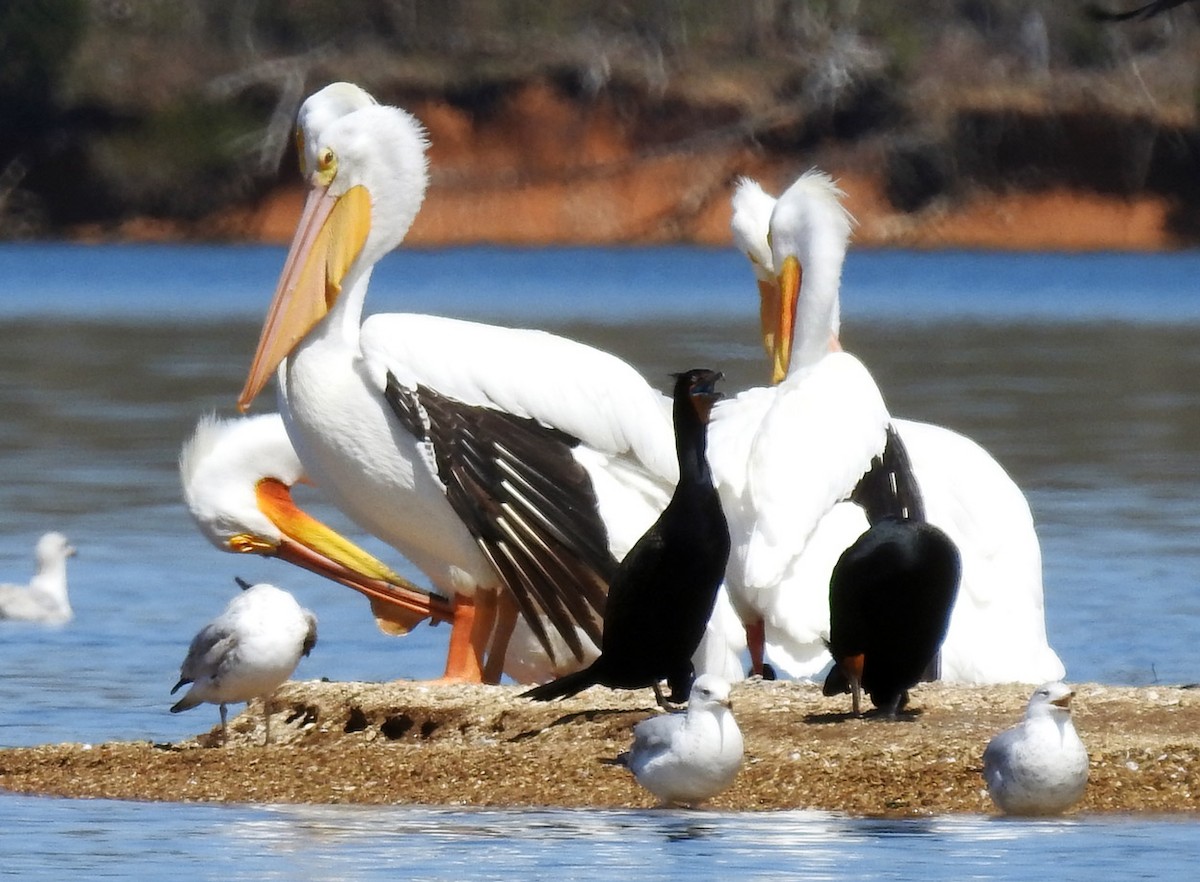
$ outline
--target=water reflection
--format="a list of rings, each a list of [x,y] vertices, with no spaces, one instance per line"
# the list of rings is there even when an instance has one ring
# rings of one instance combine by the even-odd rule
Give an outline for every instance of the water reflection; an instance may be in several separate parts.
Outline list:
[[[1200,825],[1173,818],[1106,816],[1034,821],[971,816],[901,820],[854,819],[823,812],[797,811],[765,813],[638,811],[469,810],[445,808],[178,805],[170,808],[134,803],[80,802],[0,796],[0,850],[7,855],[5,871],[26,878],[61,878],[68,872],[130,878],[185,872],[188,878],[335,879],[494,879],[629,878],[676,881],[695,878],[922,879],[934,882],[967,878],[1025,880],[1053,875],[1057,881],[1094,880],[1100,871],[1117,877],[1184,878],[1200,845]]]

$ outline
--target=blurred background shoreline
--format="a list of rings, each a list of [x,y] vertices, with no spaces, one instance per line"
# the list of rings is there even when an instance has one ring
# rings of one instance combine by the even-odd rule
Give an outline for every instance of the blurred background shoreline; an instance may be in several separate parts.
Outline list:
[[[776,192],[813,164],[837,176],[860,223],[854,241],[861,246],[1033,250],[1166,250],[1200,247],[1200,4],[1187,4],[1145,21],[1098,23],[1077,0],[917,0],[899,5],[832,0],[757,0],[728,4],[665,0],[544,4],[533,0],[350,0],[338,3],[219,0],[187,5],[169,0],[27,0],[0,11],[0,236],[8,240],[287,242],[302,199],[290,129],[300,100],[328,82],[344,78],[412,111],[429,129],[432,188],[407,243],[427,247],[487,243],[522,246],[695,244],[728,245],[728,196],[736,177],[749,174]]]

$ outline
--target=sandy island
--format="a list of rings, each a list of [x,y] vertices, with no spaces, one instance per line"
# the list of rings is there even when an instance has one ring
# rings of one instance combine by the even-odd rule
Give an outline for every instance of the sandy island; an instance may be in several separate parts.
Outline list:
[[[231,721],[229,743],[219,744],[219,726],[183,743],[64,744],[0,750],[0,788],[15,792],[66,797],[265,803],[419,804],[506,807],[650,807],[656,802],[621,768],[601,763],[629,746],[631,725],[655,711],[650,691],[628,693],[596,688],[560,703],[538,704],[519,698],[517,687],[311,682],[286,683],[273,700],[272,744],[264,749],[261,707],[255,703]],[[746,738],[746,762],[733,787],[709,805],[724,810],[825,809],[872,817],[994,811],[980,777],[982,750],[992,734],[1020,720],[1030,689],[1024,686],[973,687],[926,683],[912,693],[913,718],[897,722],[848,718],[848,699],[824,699],[817,687],[799,683],[748,681],[734,688],[734,710]],[[1078,685],[1074,718],[1091,756],[1090,786],[1077,812],[1195,812],[1200,791],[1200,690],[1172,687],[1133,688]],[[215,706],[193,710],[198,725],[217,716]]]

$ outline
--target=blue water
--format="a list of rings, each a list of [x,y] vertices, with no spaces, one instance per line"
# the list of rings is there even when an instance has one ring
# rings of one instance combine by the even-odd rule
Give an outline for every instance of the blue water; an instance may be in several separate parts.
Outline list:
[[[4,797],[0,807],[11,809],[0,837],[4,874],[24,878],[161,878],[170,873],[197,880],[394,879],[414,880],[625,879],[670,882],[683,879],[926,880],[1010,880],[1189,879],[1200,844],[1200,824],[1169,817],[1114,817],[1020,822],[971,816],[902,820],[849,819],[831,813],[794,811],[757,814],[677,811],[479,810],[326,806],[217,806],[98,802],[79,805],[26,797]],[[39,853],[29,845],[54,842],[52,851]]]
[[[80,550],[69,569],[76,620],[61,629],[0,622],[0,746],[135,739],[172,742],[206,730],[217,720],[214,707],[171,716],[169,691],[191,634],[236,592],[232,576],[278,582],[319,614],[321,640],[296,677],[371,680],[440,674],[447,629],[422,628],[401,641],[379,635],[358,596],[272,561],[219,554],[196,533],[180,500],[175,459],[200,413],[232,410],[284,252],[277,248],[8,245],[0,254],[0,581],[26,580],[35,539],[47,528],[65,531]],[[1200,289],[1200,253],[1149,256],[854,252],[846,265],[842,340],[872,368],[894,413],[949,425],[985,444],[1028,493],[1043,546],[1048,631],[1073,680],[1135,685],[1200,681],[1200,502]],[[1030,878],[1050,867],[1063,877],[1178,877],[1197,853],[1200,826],[1159,818],[1079,818],[1042,824],[967,817],[880,823],[814,813],[472,812],[425,809],[145,805],[0,796],[0,876],[159,876],[183,865],[193,878],[502,878],[555,875],[590,866],[601,876],[680,879],[698,874],[812,878]],[[669,371],[704,363],[725,370],[732,390],[762,381],[753,286],[740,258],[721,250],[686,249],[535,250],[478,249],[395,253],[376,271],[368,308],[418,310],[548,328],[616,351],[665,388]],[[346,523],[311,497],[304,503],[357,538]],[[390,550],[366,540],[375,552],[418,579]]]
[[[412,311],[501,320],[537,318],[541,323],[570,319],[622,322],[653,316],[695,315],[725,318],[747,315],[745,260],[729,250],[686,247],[514,249],[475,247],[446,250],[398,250],[381,261],[373,277],[369,306],[372,311]],[[1035,259],[1006,253],[881,251],[852,253],[844,272],[843,313],[890,319],[1046,319],[1060,322],[1103,319],[1158,323],[1200,320],[1200,300],[1194,288],[1200,257],[1196,251],[1154,255],[1154,273],[1147,275],[1143,256],[1120,253],[1038,255]],[[151,321],[222,316],[261,320],[282,264],[283,249],[266,245],[169,247],[152,245],[88,246],[51,244],[0,244],[0,279],[13,295],[0,299],[0,317],[60,315]],[[16,293],[38,292],[32,300]]]

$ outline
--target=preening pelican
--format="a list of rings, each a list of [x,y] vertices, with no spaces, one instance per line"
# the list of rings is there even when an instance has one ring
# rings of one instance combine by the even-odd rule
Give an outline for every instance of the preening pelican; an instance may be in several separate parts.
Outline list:
[[[838,324],[838,286],[851,224],[828,177],[810,175],[802,178],[777,201],[770,219],[770,274],[779,293],[775,305],[763,309],[764,338],[771,360],[774,386],[749,390],[716,407],[710,433],[710,456],[730,524],[733,547],[726,585],[735,610],[753,631],[761,627],[782,658],[785,650],[797,663],[782,665],[792,676],[813,676],[828,663],[822,637],[828,633],[828,574],[840,553],[867,527],[858,507],[844,502],[884,448],[889,415],[874,380],[854,355],[829,349]],[[814,565],[813,549],[824,550],[824,558]],[[752,658],[756,664],[755,636],[751,637]]]
[[[996,460],[973,440],[944,427],[903,419],[891,420],[905,444],[923,498],[927,520],[944,530],[958,547],[962,558],[962,580],[941,654],[941,678],[970,683],[1040,682],[1062,678],[1065,668],[1046,640],[1040,548],[1028,503],[1019,488]],[[822,598],[833,561],[866,525],[853,506],[841,502],[819,526],[802,557],[795,559],[786,592],[795,598],[766,625],[773,659],[792,676],[816,676],[826,659],[815,639],[828,625],[828,610]],[[769,234],[776,202],[754,180],[742,179],[734,195],[732,227],[735,243],[750,261],[759,284],[764,320],[764,341],[771,345],[770,316],[778,311],[777,253]],[[838,199],[838,192],[826,175],[809,171],[793,188],[803,186],[816,199]],[[840,231],[846,228],[834,217],[824,222]],[[803,265],[806,292],[812,267]],[[818,259],[841,260],[834,250]],[[760,398],[769,399],[769,390],[753,390]],[[832,333],[838,332],[836,307]],[[836,273],[832,296],[837,298]],[[827,543],[841,544],[832,552]]]
[[[290,488],[304,479],[304,473],[278,413],[224,420],[215,416],[203,417],[181,451],[179,464],[185,502],[202,534],[219,550],[277,557],[359,591],[368,598],[380,629],[393,634],[404,634],[426,618],[447,622],[451,615],[449,602],[413,586],[377,559],[295,506]]]
[[[310,193],[238,405],[246,409],[279,366],[281,410],[296,451],[313,481],[360,526],[394,546],[455,601],[455,614],[446,677],[479,680],[498,596],[518,604],[524,620],[552,659],[562,655],[557,641],[567,644],[571,663],[578,667],[595,649],[602,612],[595,591],[664,506],[677,477],[667,398],[649,387],[630,366],[606,353],[548,334],[415,314],[383,314],[361,319],[372,266],[403,239],[422,202],[427,181],[424,133],[416,120],[399,108],[371,105],[339,117],[304,139],[316,157],[308,179]],[[572,492],[575,509],[598,512],[606,537],[565,535],[543,511],[540,498],[521,483],[546,463],[517,462],[503,445],[488,444],[488,455],[497,469],[510,468],[505,501],[488,514],[492,533],[472,529],[448,497],[474,494],[470,461],[456,460],[457,450],[438,443],[434,416],[446,402],[538,423],[568,449],[573,476],[537,475],[537,483]]]

